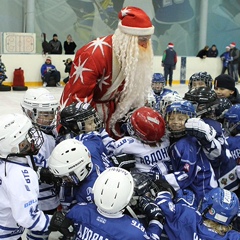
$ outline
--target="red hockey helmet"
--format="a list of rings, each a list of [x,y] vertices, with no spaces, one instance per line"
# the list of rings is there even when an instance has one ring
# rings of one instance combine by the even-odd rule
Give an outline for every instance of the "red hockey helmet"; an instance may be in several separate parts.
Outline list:
[[[149,107],[141,107],[136,110],[133,113],[130,119],[130,121],[128,125],[128,130],[129,134],[133,136],[137,136],[140,140],[146,143],[152,143],[159,142],[165,133],[165,122],[161,114]]]

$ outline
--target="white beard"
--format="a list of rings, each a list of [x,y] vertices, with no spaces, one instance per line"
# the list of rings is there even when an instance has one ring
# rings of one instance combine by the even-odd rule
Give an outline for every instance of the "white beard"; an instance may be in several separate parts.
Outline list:
[[[139,52],[132,54],[132,58],[137,58],[138,60],[136,64],[132,63],[126,64],[127,63],[122,64],[128,66],[125,70],[124,75],[125,77],[126,75],[124,88],[120,95],[119,101],[115,111],[112,116],[110,122],[110,126],[115,134],[117,133],[114,130],[114,126],[117,121],[122,118],[128,113],[130,109],[137,108],[144,106],[147,98],[147,95],[151,87],[151,83],[153,74],[153,68],[152,70],[153,62],[153,56],[151,44],[149,41],[149,45],[146,49],[139,47]]]

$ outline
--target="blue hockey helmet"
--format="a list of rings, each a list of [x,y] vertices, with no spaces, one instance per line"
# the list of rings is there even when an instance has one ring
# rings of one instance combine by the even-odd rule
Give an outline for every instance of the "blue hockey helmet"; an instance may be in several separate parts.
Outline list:
[[[240,104],[235,104],[226,111],[224,115],[224,119],[223,126],[226,132],[227,132],[231,135],[235,135],[240,132]]]
[[[165,76],[164,78],[163,74],[159,73],[154,73],[152,79],[152,89],[156,94],[160,93],[163,89],[165,85]],[[161,86],[160,84],[161,82]]]
[[[170,104],[166,107],[166,115],[170,115],[169,114],[174,112],[176,113],[180,113],[188,115],[190,117],[194,117],[196,116],[196,112],[194,107],[192,103],[191,102],[186,100],[181,100],[183,101],[177,101]]]
[[[227,226],[231,224],[232,220],[235,218],[238,213],[239,209],[239,202],[238,198],[235,193],[221,188],[214,188],[208,192],[202,200],[199,210],[202,215],[206,218],[213,221]]]
[[[185,125],[185,121],[189,118],[195,117],[196,116],[196,112],[194,107],[191,102],[184,100],[183,101],[179,101],[171,103],[171,104],[166,107],[165,117],[167,128],[170,132],[172,137],[178,138],[184,136],[186,133]],[[187,116],[188,117],[185,119],[181,119],[182,117],[176,121],[179,121],[179,124],[176,124],[171,121],[170,122],[173,113],[179,113]]]
[[[154,73],[152,78],[152,82],[165,83],[165,78],[162,73]]]

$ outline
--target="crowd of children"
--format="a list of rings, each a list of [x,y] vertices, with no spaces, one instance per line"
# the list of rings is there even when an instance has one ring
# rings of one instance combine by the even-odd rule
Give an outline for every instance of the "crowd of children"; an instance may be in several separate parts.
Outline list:
[[[31,89],[27,90],[21,103],[23,114],[8,114],[0,117],[0,191],[5,200],[0,208],[0,239],[21,239],[22,232],[27,228],[27,239],[47,239],[51,231],[60,231],[63,235],[63,239],[192,239],[240,239],[238,215],[239,209],[240,146],[238,142],[240,131],[240,98],[233,79],[228,75],[222,74],[214,79],[206,72],[192,74],[189,81],[189,89],[182,98],[177,92],[165,88],[165,79],[161,73],[154,73],[152,81],[152,89],[144,106],[134,109],[126,116],[122,129],[124,136],[119,139],[115,139],[109,136],[97,112],[90,104],[82,102],[73,103],[60,110],[58,102],[46,88]]]

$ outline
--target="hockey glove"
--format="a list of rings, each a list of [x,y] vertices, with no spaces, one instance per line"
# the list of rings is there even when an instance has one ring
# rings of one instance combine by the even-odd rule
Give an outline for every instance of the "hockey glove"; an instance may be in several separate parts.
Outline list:
[[[41,167],[39,167],[37,171],[37,172],[39,176],[39,178],[42,183],[50,184],[54,184],[56,186],[60,186],[62,183],[62,179],[58,177],[55,177],[53,173],[47,168]]]
[[[59,231],[61,233],[66,237],[70,237],[74,236],[74,232],[73,223],[70,219],[66,218],[64,214],[61,212],[58,211],[54,213],[50,222],[49,228],[49,231]]]
[[[202,120],[198,118],[189,118],[185,124],[186,130],[189,135],[196,137],[199,142],[204,146],[212,142],[214,139],[216,135],[216,133],[215,129],[207,124]]]
[[[142,212],[146,215],[149,221],[153,220],[157,220],[161,223],[163,224],[164,222],[164,218],[162,214],[162,212],[158,205],[149,198],[145,196],[141,196],[139,199],[139,207]]]
[[[113,163],[113,164],[115,167],[119,167],[129,171],[130,169],[135,167],[136,159],[135,161],[134,155],[130,154],[123,154],[116,156],[112,156],[111,159]]]
[[[156,185],[158,189],[158,192],[167,191],[171,194],[172,199],[175,198],[176,194],[176,192],[174,188],[169,184],[167,180],[166,180],[162,177],[163,178],[159,178],[159,179],[154,181],[154,182]]]

